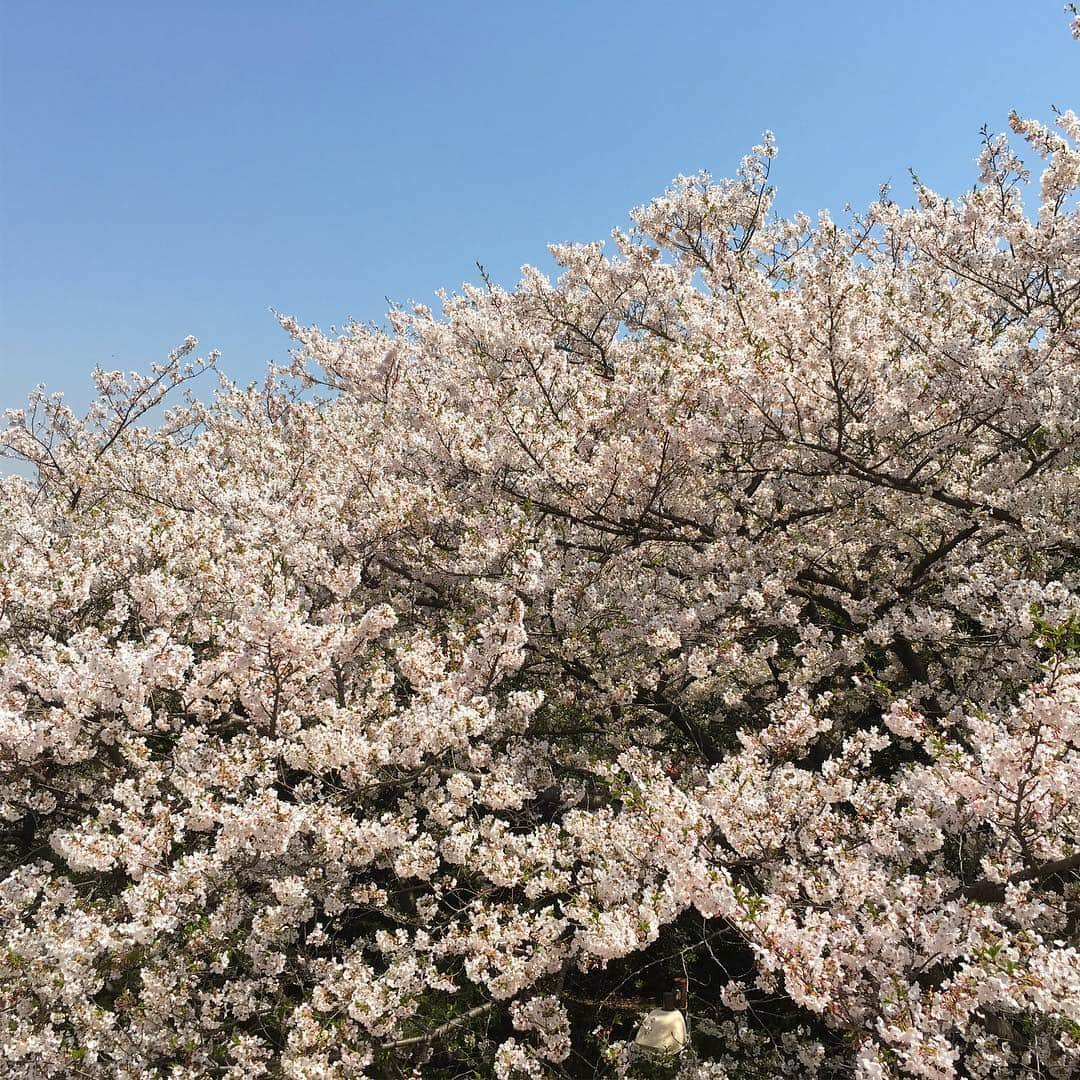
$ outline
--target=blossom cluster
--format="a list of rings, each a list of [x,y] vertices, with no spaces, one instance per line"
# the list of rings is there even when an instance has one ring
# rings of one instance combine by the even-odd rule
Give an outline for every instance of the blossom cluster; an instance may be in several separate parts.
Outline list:
[[[3,447],[35,472],[0,480],[0,1075],[25,1078],[283,1077],[300,1080],[479,1073],[514,1078],[634,1073],[633,1025],[678,975],[688,980],[690,1047],[674,1068],[684,1077],[1070,1077],[1080,1064],[1080,119],[1066,111],[1052,128],[1014,116],[1014,137],[1046,162],[1031,210],[1023,205],[1029,174],[1008,138],[986,137],[977,186],[955,201],[917,184],[913,208],[882,198],[846,221],[770,218],[771,136],[745,159],[733,181],[683,176],[604,244],[556,246],[557,280],[529,268],[513,291],[489,283],[333,336],[285,318],[295,360],[248,389],[222,379],[213,400],[164,404],[216,359],[193,360],[193,339],[147,376],[97,372],[98,400],[84,418],[44,391],[8,417]]]

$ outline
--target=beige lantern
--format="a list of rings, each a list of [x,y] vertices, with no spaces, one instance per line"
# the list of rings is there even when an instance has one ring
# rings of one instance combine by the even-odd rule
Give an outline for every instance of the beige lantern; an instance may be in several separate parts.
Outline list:
[[[649,1012],[642,1022],[635,1038],[636,1045],[656,1056],[672,1056],[684,1050],[688,1040],[686,1022],[682,1012],[676,1007],[677,1001],[676,993],[666,995],[663,1006]]]

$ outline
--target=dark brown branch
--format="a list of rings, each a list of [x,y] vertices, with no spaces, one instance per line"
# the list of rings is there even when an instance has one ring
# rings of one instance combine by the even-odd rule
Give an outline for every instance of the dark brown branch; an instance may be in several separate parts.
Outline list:
[[[698,750],[706,761],[711,765],[717,764],[723,760],[724,754],[701,728],[691,719],[679,705],[665,696],[661,691],[650,692],[640,690],[635,700],[635,704],[650,708],[669,719]]]
[[[962,898],[979,902],[1003,902],[1008,885],[1019,884],[1029,881],[1059,890],[1067,881],[1080,877],[1080,851],[1070,856],[1048,862],[1038,864],[1012,875],[1004,882],[978,881],[955,890],[945,899],[953,900]]]

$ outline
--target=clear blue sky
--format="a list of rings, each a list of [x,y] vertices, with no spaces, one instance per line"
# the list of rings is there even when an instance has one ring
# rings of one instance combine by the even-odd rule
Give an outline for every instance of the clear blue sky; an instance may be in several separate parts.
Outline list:
[[[887,179],[905,199],[909,165],[939,191],[955,194],[972,184],[980,125],[1004,128],[1009,107],[1048,119],[1053,105],[1080,108],[1080,54],[1058,0],[819,0],[640,2],[636,0],[445,2],[230,0],[0,0],[2,51],[0,238],[0,408],[20,405],[38,380],[82,404],[92,366],[130,369],[160,359],[189,333],[222,352],[221,367],[242,382],[259,376],[267,359],[285,359],[289,343],[268,308],[323,326],[382,318],[387,299],[432,301],[434,290],[477,279],[477,259],[501,282],[512,285],[523,262],[545,265],[548,241],[601,239],[678,173],[704,169],[727,176],[766,127],[776,132],[781,152],[774,169],[783,211],[866,204]]]

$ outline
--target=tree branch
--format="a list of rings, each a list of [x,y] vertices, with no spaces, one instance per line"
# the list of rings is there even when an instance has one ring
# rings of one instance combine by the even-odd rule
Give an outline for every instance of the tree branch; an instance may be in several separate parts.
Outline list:
[[[382,1050],[399,1050],[409,1047],[429,1044],[470,1021],[491,1011],[495,1007],[496,1001],[491,1001],[482,1005],[475,1007],[422,1035],[405,1038],[382,1044]]]

